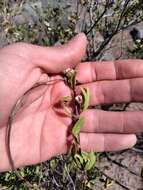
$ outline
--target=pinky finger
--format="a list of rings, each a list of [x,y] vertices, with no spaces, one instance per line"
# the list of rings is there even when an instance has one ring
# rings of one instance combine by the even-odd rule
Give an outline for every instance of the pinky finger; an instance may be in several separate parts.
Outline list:
[[[117,151],[127,149],[132,147],[136,144],[137,138],[136,140],[136,135],[132,134],[104,134],[86,133],[82,133],[80,134],[80,138],[81,146],[82,150],[87,151],[103,152],[106,151]]]

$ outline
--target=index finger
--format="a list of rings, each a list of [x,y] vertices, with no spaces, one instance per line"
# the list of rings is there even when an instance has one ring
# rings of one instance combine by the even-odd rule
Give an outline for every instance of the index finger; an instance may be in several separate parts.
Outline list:
[[[143,60],[137,59],[132,59],[128,60],[123,60],[111,61],[107,61],[87,62],[78,64],[76,68],[77,74],[77,79],[79,83],[87,83],[96,81],[107,80],[112,80],[136,78],[143,77]]]

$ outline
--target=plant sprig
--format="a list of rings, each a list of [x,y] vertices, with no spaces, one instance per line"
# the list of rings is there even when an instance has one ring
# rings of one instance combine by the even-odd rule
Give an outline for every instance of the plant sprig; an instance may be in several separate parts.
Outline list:
[[[75,105],[74,112],[71,114],[74,116],[76,115],[78,117],[74,117],[73,121],[73,126],[71,132],[73,138],[70,149],[70,155],[72,156],[73,160],[76,164],[78,168],[83,170],[87,171],[93,168],[96,162],[96,156],[94,152],[85,152],[81,150],[80,143],[80,136],[79,136],[81,128],[82,128],[85,122],[85,118],[82,116],[80,116],[81,113],[87,110],[89,106],[90,96],[90,92],[88,88],[81,88],[81,94],[77,96],[76,94],[75,87],[77,82],[76,77],[76,71],[72,69],[67,69],[65,73],[65,78],[68,85],[73,91],[74,97],[74,107]],[[67,100],[67,97],[65,97],[65,100]],[[66,109],[64,108],[65,109],[65,113],[66,113]],[[69,101],[69,98],[68,99]]]

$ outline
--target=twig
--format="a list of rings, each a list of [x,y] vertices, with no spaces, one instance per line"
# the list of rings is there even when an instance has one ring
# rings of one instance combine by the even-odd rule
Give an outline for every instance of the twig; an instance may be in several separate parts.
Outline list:
[[[132,150],[139,153],[143,155],[143,150],[142,150],[138,148],[132,148]]]
[[[106,12],[108,7],[109,1],[110,0],[107,0],[103,11],[101,14],[96,20],[89,30],[86,32],[84,33],[87,35],[90,33],[99,22]]]
[[[121,35],[120,48],[120,55],[115,59],[117,60],[121,58],[123,53],[123,30],[121,31]]]
[[[139,177],[141,176],[136,173],[132,171],[126,166],[120,163],[115,160],[112,159],[108,154],[109,153],[105,153],[105,155],[108,161],[109,161],[121,167],[129,172],[134,175]]]
[[[12,109],[9,117],[8,120],[6,132],[6,136],[5,140],[6,144],[8,157],[10,165],[13,171],[15,171],[16,174],[19,179],[25,182],[27,186],[31,189],[36,189],[36,190],[39,188],[33,187],[33,185],[22,177],[18,171],[15,166],[14,160],[13,160],[10,146],[11,134],[12,127],[12,123],[14,119],[15,116],[20,109],[23,108],[23,107],[26,108],[27,106],[24,107],[24,102],[23,103],[24,98],[31,90],[35,89],[40,86],[49,84],[52,82],[56,82],[60,80],[63,80],[61,79],[57,79],[55,80],[51,80],[47,82],[39,83],[37,83],[23,94],[23,96],[19,98],[15,104]],[[28,106],[31,104],[41,97],[43,94],[39,96],[37,97],[39,98],[37,98],[31,102]]]
[[[68,176],[73,187],[73,190],[76,190],[75,187],[72,177],[71,177],[67,168],[66,164],[65,162],[65,166],[66,172]],[[61,156],[61,158],[64,162],[63,156]]]
[[[103,171],[99,168],[95,166],[96,169],[103,175],[117,184],[123,188],[127,190],[131,190],[130,189],[122,184],[117,180],[109,176]]]
[[[126,12],[126,9],[130,1],[131,0],[126,0],[124,7],[120,15],[120,17],[116,26],[114,30],[110,36],[103,41],[103,42],[97,50],[93,55],[95,57],[97,57],[105,47],[111,40],[118,32],[120,29],[120,25],[124,16]]]

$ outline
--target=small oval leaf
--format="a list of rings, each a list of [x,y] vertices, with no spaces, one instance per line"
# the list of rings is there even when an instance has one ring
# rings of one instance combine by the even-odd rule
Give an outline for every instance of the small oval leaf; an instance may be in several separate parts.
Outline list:
[[[83,160],[82,156],[78,154],[76,154],[74,155],[74,159],[76,163],[76,164],[80,169],[81,167],[82,166],[84,161]]]
[[[77,136],[80,132],[80,130],[84,123],[84,117],[80,117],[79,119],[75,124],[72,130],[72,133],[76,138]]]
[[[82,94],[84,99],[83,106],[83,111],[87,110],[87,109],[89,105],[90,97],[90,92],[88,88],[81,88]]]
[[[69,102],[73,99],[69,96],[64,96],[63,99],[64,102],[67,103],[65,102]]]
[[[94,166],[96,162],[96,156],[94,152],[90,152],[89,154],[88,152],[88,160],[85,166],[85,170],[89,170],[92,169],[93,165]]]

